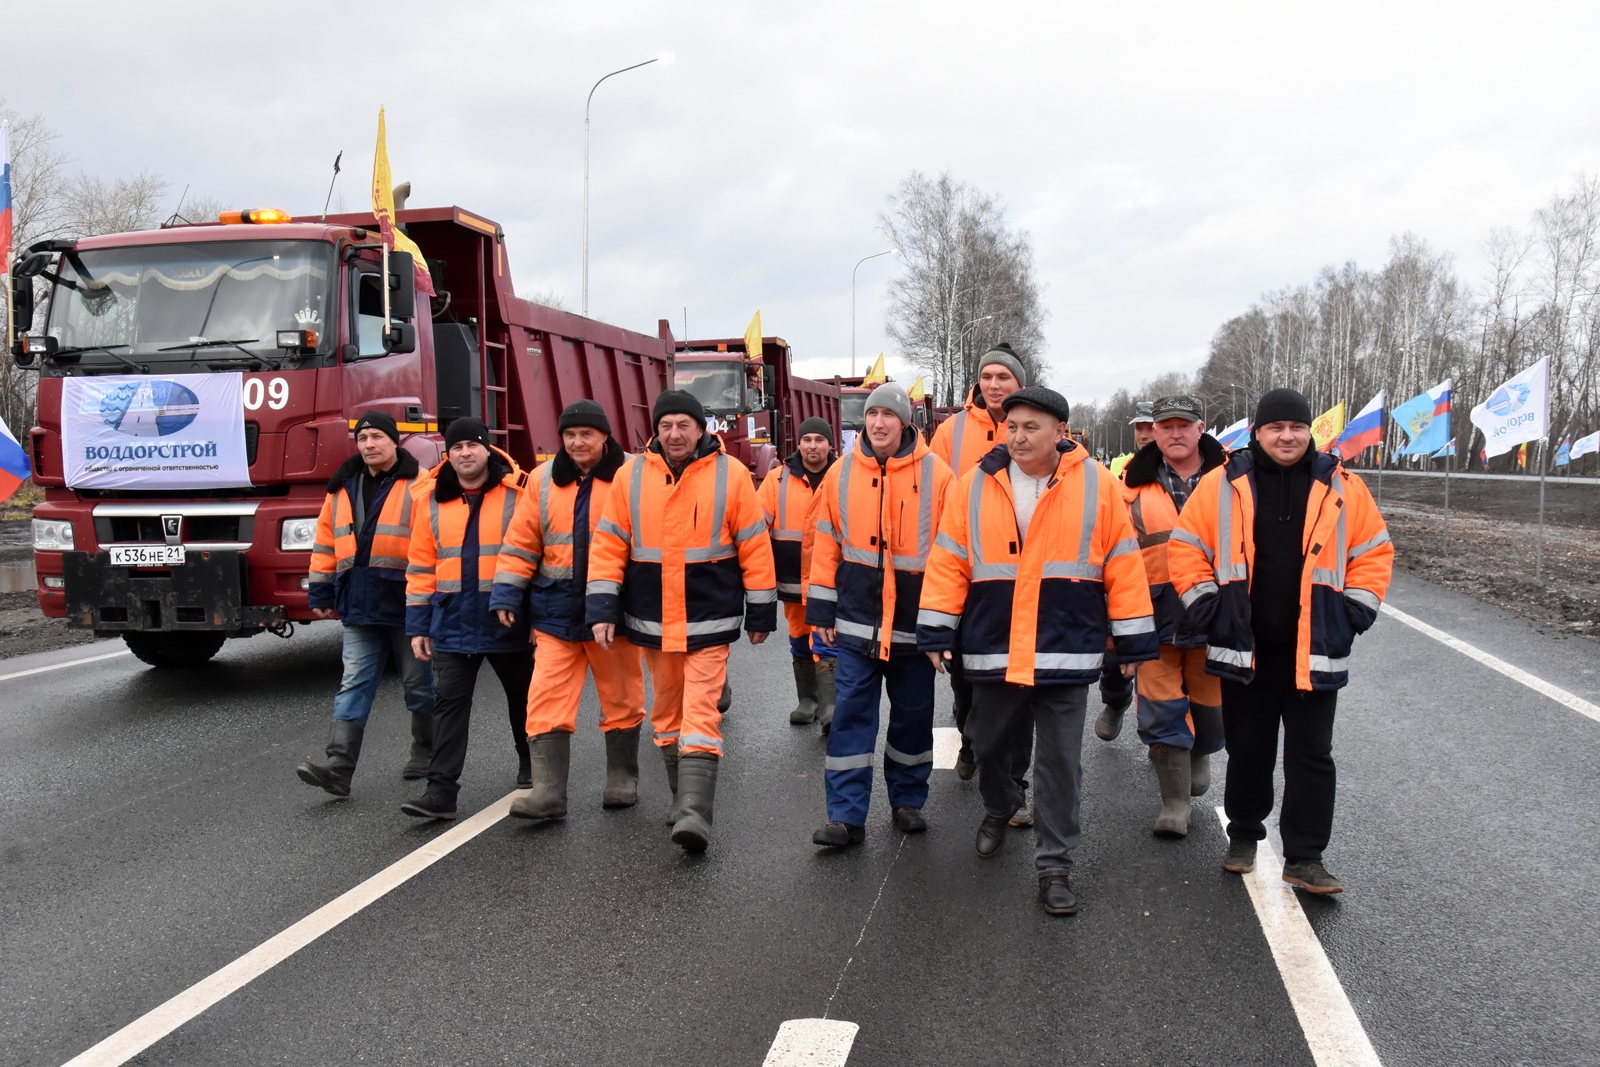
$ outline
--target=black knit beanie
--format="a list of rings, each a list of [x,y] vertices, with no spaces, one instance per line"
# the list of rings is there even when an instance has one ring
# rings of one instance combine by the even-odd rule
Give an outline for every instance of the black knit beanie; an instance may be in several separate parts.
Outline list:
[[[584,427],[594,428],[608,435],[612,432],[608,418],[603,408],[592,399],[584,398],[573,402],[562,413],[558,421],[558,429],[563,431],[569,428]]]
[[[704,408],[700,401],[690,392],[683,390],[666,390],[659,394],[655,401],[652,412],[652,426],[658,428],[660,420],[665,416],[671,414],[687,414],[703,427],[706,419]]]
[[[1312,417],[1309,401],[1299,392],[1290,388],[1278,388],[1269,391],[1259,399],[1252,425],[1258,427],[1277,422],[1296,422],[1311,425]]]
[[[378,410],[369,410],[360,417],[355,426],[353,431],[357,436],[364,429],[376,429],[385,434],[399,444],[399,433],[396,420],[390,415]]]
[[[834,439],[833,429],[825,419],[813,416],[803,421],[799,428],[798,437],[802,437],[808,434],[818,434],[828,439],[831,445]]]
[[[482,421],[475,418],[467,417],[455,419],[448,428],[445,437],[446,449],[463,442],[475,441],[487,448],[491,447],[488,429]]]

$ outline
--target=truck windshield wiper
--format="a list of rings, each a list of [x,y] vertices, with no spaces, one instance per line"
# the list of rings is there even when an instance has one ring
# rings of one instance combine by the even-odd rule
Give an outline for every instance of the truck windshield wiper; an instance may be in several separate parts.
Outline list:
[[[81,354],[87,352],[100,352],[108,355],[139,373],[148,373],[149,367],[144,364],[135,362],[112,349],[131,346],[125,344],[116,344],[109,346],[80,346],[58,349],[54,355],[58,357],[62,355]]]
[[[250,362],[268,366],[275,370],[280,368],[281,362],[253,353],[243,347],[244,344],[257,343],[259,338],[233,340],[221,339],[200,341],[160,348],[156,351],[163,352],[230,346],[238,349]],[[235,357],[222,361],[216,361],[220,364],[230,364],[246,361]]]
[[[238,366],[247,366],[254,371],[264,366],[269,366],[276,371],[281,365],[276,361],[271,361],[263,357],[253,355],[246,357],[227,357],[215,360],[207,361],[206,366],[212,370],[219,370],[227,367]]]

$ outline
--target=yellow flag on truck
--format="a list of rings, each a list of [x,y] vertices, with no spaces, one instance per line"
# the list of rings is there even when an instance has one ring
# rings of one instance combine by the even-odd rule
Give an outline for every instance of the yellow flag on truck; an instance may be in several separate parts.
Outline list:
[[[1336,440],[1345,428],[1345,400],[1340,402],[1314,419],[1311,427],[1315,448],[1319,451],[1324,450]]]
[[[396,226],[392,177],[386,146],[386,127],[384,109],[380,107],[373,171],[372,196],[372,211],[378,222],[382,238],[391,250],[411,253],[417,291],[432,296],[434,291],[425,259],[419,247]]]
[[[877,385],[887,381],[884,354],[880,353],[862,382],[863,387]]]
[[[914,381],[908,390],[908,397],[912,402],[917,403],[922,401],[926,398],[925,379],[921,377]]]
[[[763,355],[761,314],[758,308],[744,334],[744,339],[746,346],[746,361],[760,361]]]

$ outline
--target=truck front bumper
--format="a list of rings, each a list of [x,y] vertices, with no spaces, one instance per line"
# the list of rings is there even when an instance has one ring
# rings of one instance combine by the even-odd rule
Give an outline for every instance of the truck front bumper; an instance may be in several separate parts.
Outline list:
[[[189,551],[185,564],[168,568],[112,567],[109,552],[67,552],[62,554],[66,616],[69,627],[94,630],[99,635],[114,635],[129,631],[219,631],[234,635],[251,635],[284,622],[283,607],[245,604],[248,575],[244,554],[236,550]]]

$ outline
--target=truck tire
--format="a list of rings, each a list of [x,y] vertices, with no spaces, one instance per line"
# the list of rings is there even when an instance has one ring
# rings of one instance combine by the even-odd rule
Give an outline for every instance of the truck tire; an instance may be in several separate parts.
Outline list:
[[[179,668],[199,666],[207,662],[220,650],[226,639],[223,633],[202,631],[198,632],[130,632],[124,634],[124,639],[130,651],[142,661],[156,668]]]

